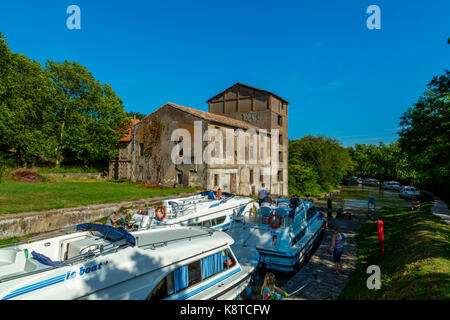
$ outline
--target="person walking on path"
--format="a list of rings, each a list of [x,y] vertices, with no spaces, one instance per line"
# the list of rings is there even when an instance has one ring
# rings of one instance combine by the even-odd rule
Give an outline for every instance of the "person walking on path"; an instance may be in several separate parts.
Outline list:
[[[334,232],[331,243],[331,251],[333,255],[333,260],[335,264],[335,269],[336,275],[343,272],[341,258],[342,255],[344,250],[345,239],[345,235],[339,231],[340,230],[336,227],[335,226]]]
[[[283,296],[288,297],[289,295],[284,291],[276,286],[275,285],[275,276],[272,272],[267,272],[265,276],[263,284],[260,292],[263,298],[263,300],[281,300]]]
[[[267,190],[264,183],[262,183],[262,186],[258,191],[259,206],[261,207],[261,205],[263,201],[266,196]]]

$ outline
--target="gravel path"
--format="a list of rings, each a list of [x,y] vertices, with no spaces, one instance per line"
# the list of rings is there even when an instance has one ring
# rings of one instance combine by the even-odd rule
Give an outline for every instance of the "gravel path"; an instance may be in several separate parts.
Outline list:
[[[367,218],[367,210],[359,208],[346,208],[345,213],[351,212],[352,219],[350,221],[347,214],[338,219],[332,218],[328,221],[328,227],[321,244],[312,257],[301,270],[297,273],[281,288],[287,292],[292,292],[297,289],[309,280],[314,278],[313,274],[317,274],[317,278],[298,294],[287,299],[294,300],[326,300],[335,299],[343,289],[350,275],[356,268],[357,257],[356,254],[356,244],[355,235],[360,226]],[[346,243],[342,257],[344,274],[336,275],[331,253],[328,253],[331,243],[334,225],[336,226],[346,235]]]
[[[442,219],[448,224],[450,224],[450,212],[445,202],[435,195],[433,193],[424,191],[424,193],[425,193],[432,197],[434,201],[434,205],[431,209],[431,212]]]

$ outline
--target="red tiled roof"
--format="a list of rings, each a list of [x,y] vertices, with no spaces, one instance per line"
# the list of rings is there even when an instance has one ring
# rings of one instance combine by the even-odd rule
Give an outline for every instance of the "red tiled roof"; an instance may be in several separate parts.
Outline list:
[[[249,129],[260,130],[261,128],[255,126],[244,121],[239,120],[232,118],[195,109],[183,106],[168,102],[163,106],[167,105],[177,109],[188,113],[208,121],[211,121],[235,127]]]
[[[131,126],[132,126],[140,122],[140,120],[138,119],[134,120],[136,119],[131,119],[131,125],[129,129],[128,127],[128,134],[119,140],[122,142],[124,142],[131,141],[132,137],[131,132]]]

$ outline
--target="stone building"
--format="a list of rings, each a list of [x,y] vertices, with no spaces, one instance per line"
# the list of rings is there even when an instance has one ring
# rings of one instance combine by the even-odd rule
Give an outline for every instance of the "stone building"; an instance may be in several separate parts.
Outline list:
[[[211,98],[207,101],[210,113],[219,114],[248,122],[261,129],[266,129],[269,133],[274,129],[279,130],[278,141],[278,155],[279,169],[272,175],[272,179],[266,182],[271,184],[271,192],[274,194],[286,195],[288,191],[288,101],[268,91],[260,89],[240,83],[239,82]]]
[[[246,195],[256,194],[263,181],[274,195],[287,195],[288,190],[287,159],[287,101],[266,91],[241,84],[237,84],[208,100],[210,113],[168,102],[133,126],[131,135],[134,139],[134,149],[131,143],[122,145],[121,153],[124,157],[112,162],[110,168],[110,178],[117,177],[115,167],[127,163],[126,178],[132,181],[171,187],[190,187],[205,189],[221,187],[223,191]],[[120,170],[119,178],[125,178],[125,170]],[[279,129],[281,135],[273,134],[272,129]]]
[[[132,130],[134,125],[141,121],[137,119],[131,119],[131,126],[128,130],[127,135],[120,139],[119,146],[119,154],[118,158],[110,163],[109,170],[109,177],[117,180],[122,179],[129,179],[131,175],[131,156],[133,151]]]

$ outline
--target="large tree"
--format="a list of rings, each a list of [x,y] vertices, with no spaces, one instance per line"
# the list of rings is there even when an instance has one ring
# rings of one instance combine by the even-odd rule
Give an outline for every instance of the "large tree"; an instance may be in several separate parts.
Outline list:
[[[0,150],[3,155],[12,153],[20,166],[34,165],[36,161],[51,158],[54,154],[54,136],[52,130],[52,124],[54,97],[54,91],[51,86],[46,72],[39,63],[28,58],[24,55],[13,53],[9,50],[4,36],[0,32]]]
[[[57,167],[63,158],[67,163],[90,166],[106,166],[110,159],[115,158],[117,151],[113,149],[124,132],[119,128],[126,128],[128,123],[122,100],[118,97],[109,85],[103,84],[96,80],[90,71],[85,67],[75,62],[66,61],[62,63],[47,61],[46,66],[57,93],[57,102],[55,106],[55,130],[58,134],[57,143],[55,150]]]
[[[449,192],[450,174],[450,73],[447,69],[443,75],[434,77],[428,85],[427,89],[422,97],[402,115],[400,125],[404,127],[399,134],[400,136],[399,142],[401,148],[408,156],[409,161],[416,171],[418,182],[423,185],[427,185],[444,186]]]

